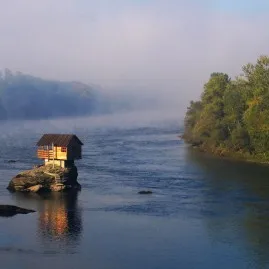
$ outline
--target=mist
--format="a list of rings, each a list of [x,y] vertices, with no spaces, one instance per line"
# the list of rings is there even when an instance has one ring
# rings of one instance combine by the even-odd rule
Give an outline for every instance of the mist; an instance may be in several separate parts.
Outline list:
[[[117,100],[115,105],[129,99],[128,105],[138,109],[147,108],[177,111],[178,115],[183,115],[190,100],[198,98],[207,79],[212,72],[226,72],[232,77],[240,74],[242,65],[254,61],[262,54],[268,54],[269,34],[265,26],[269,23],[268,13],[269,7],[267,1],[220,1],[144,0],[102,0],[98,1],[52,0],[41,1],[29,0],[11,0],[1,2],[0,17],[0,33],[1,37],[0,48],[0,69],[7,67],[14,71],[18,71],[47,79],[67,81],[80,81],[87,84],[99,84],[102,94],[111,100]]]

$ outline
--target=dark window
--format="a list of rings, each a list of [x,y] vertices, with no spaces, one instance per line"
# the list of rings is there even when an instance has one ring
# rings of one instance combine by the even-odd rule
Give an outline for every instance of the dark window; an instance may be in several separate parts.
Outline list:
[[[61,152],[67,152],[67,148],[65,147],[61,147]]]

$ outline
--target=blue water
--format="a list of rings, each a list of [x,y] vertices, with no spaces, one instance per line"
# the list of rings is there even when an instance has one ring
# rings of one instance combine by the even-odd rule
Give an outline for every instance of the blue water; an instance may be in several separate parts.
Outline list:
[[[59,269],[80,268],[106,269],[137,268],[155,269],[164,268],[269,268],[269,167],[214,158],[190,149],[178,136],[182,130],[181,121],[174,118],[149,117],[145,119],[140,115],[112,116],[102,117],[48,121],[32,121],[1,123],[0,142],[0,203],[7,203],[33,209],[38,212],[27,215],[20,215],[10,218],[0,218],[0,268],[8,269],[27,268],[55,268]],[[43,196],[35,194],[11,194],[6,190],[9,180],[21,170],[28,169],[40,162],[35,156],[35,144],[41,135],[47,132],[76,133],[84,143],[82,160],[76,162],[79,173],[79,181],[82,185],[82,191],[76,194],[55,194]],[[138,190],[153,190],[153,195],[137,195]],[[8,163],[12,159],[17,163]]]

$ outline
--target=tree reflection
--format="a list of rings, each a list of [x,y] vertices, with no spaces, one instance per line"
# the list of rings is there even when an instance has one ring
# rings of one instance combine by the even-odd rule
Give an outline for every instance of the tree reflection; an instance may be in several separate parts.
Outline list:
[[[213,157],[196,151],[190,148],[187,153],[187,158],[188,162],[194,164],[197,172],[203,174],[204,182],[207,190],[204,194],[202,205],[206,210],[214,213],[211,217],[207,216],[203,216],[208,231],[212,240],[219,241],[241,247],[245,251],[252,257],[253,268],[266,268],[269,262],[269,167],[267,166],[250,163],[231,161]]]

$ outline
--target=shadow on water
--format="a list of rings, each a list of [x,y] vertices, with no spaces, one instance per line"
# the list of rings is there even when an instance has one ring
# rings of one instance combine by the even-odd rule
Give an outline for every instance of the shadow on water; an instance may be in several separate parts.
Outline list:
[[[59,244],[62,249],[69,245],[75,246],[79,244],[82,231],[82,221],[81,210],[78,204],[78,192],[76,191],[69,193],[60,193],[36,194],[25,194],[21,193],[15,194],[15,198],[19,204],[34,208],[38,211],[37,225],[38,235],[41,242],[47,245]]]
[[[198,152],[190,148],[187,153],[187,158],[188,162],[192,163],[197,170],[203,174],[206,186],[203,198],[203,206],[207,209],[215,213],[216,218],[212,218],[204,217],[207,229],[212,240],[230,243],[238,243],[248,254],[252,256],[255,264],[253,268],[267,268],[269,261],[269,166],[221,159]]]
[[[187,154],[187,160],[195,165],[198,170],[202,170],[202,174],[206,175],[206,179],[209,184],[216,190],[220,191],[230,191],[239,192],[236,194],[244,195],[249,198],[250,196],[254,199],[265,200],[269,201],[269,166],[252,163],[236,161],[225,159],[223,159],[198,152],[196,150],[189,148]]]

